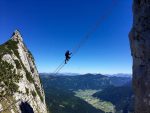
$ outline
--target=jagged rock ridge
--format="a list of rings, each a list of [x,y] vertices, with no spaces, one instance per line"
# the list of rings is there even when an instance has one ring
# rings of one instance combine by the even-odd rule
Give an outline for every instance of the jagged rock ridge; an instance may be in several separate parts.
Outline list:
[[[25,110],[24,112],[28,112],[32,111],[35,113],[47,113],[47,110],[45,100],[45,96],[44,91],[42,87],[37,69],[34,62],[34,59],[30,51],[28,50],[23,42],[22,36],[20,35],[19,31],[16,30],[13,34],[11,39],[5,43],[1,45],[0,46],[0,111],[3,112],[7,112],[11,113],[22,112],[21,110]],[[28,108],[25,108],[21,106],[23,105],[27,105],[28,107]],[[29,107],[30,106],[32,110],[26,111]]]
[[[131,52],[133,59],[133,83],[135,95],[135,113],[150,113],[150,0],[133,0],[133,26],[131,31],[129,35],[130,38]]]

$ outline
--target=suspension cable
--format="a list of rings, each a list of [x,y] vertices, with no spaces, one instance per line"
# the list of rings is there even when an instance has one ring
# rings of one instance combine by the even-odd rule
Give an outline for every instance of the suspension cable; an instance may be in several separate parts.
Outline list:
[[[103,21],[105,21],[109,16],[112,12],[114,7],[115,7],[115,3],[116,4],[118,0],[112,0],[111,6],[109,8],[105,14],[103,15],[98,19],[93,27],[90,31],[86,33],[84,37],[80,40],[79,44],[75,46],[72,50],[71,58],[78,52],[83,45],[84,45],[94,32],[97,32],[95,31],[99,28]],[[59,74],[59,72],[65,65],[64,59],[63,61],[56,69],[53,74],[56,75],[58,72]]]

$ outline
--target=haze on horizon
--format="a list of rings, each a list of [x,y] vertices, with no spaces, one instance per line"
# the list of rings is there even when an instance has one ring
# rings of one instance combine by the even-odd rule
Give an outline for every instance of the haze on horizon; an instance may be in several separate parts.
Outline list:
[[[66,50],[70,50],[77,45],[81,38],[88,32],[99,17],[105,13],[111,4],[112,0],[54,0],[56,1],[48,0],[43,1],[39,0],[12,0],[0,0],[0,8],[1,14],[0,21],[0,25],[2,29],[0,31],[0,44],[1,44],[8,40],[15,29],[19,29],[27,46],[31,51],[36,61],[39,72],[53,72],[62,61],[64,58],[64,54]],[[112,12],[109,16],[80,50],[70,61],[62,70],[61,72],[82,73],[100,73],[104,74],[125,73],[131,73],[132,67],[131,56],[128,35],[132,25],[132,0],[117,0],[117,3],[114,8]]]

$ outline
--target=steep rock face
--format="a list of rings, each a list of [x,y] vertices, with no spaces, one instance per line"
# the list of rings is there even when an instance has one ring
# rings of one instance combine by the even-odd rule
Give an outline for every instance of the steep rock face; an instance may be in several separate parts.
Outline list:
[[[129,35],[130,39],[131,48],[131,52],[133,59],[133,84],[136,98],[135,99],[136,103],[135,104],[135,112],[138,113],[150,113],[150,0],[133,0],[133,16],[134,14],[133,21],[133,26],[131,31]]]
[[[13,34],[11,39],[2,45],[0,45],[0,111],[5,113],[16,113],[20,112],[24,113],[33,113],[31,112],[38,113],[47,113],[47,110],[45,100],[45,96],[40,80],[39,75],[34,62],[34,59],[31,53],[26,47],[23,42],[23,40],[19,32],[16,30]]]

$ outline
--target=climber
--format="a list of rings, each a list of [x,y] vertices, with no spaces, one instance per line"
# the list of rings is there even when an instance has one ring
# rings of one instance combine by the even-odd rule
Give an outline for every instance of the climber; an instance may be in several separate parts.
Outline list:
[[[65,57],[65,65],[67,62],[67,60],[68,62],[71,57],[69,56],[73,53],[68,52],[70,51],[68,49],[65,54],[66,59]]]

